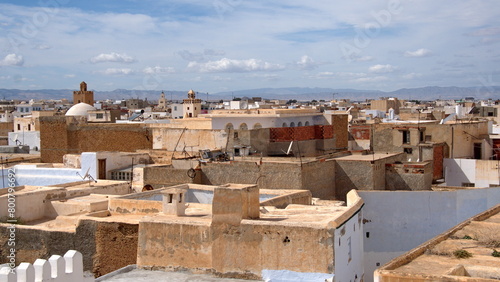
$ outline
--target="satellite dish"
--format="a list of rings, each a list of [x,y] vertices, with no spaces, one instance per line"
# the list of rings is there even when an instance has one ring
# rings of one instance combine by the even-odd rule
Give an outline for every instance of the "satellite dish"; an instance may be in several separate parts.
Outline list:
[[[248,109],[248,101],[241,101],[240,108],[243,109]]]

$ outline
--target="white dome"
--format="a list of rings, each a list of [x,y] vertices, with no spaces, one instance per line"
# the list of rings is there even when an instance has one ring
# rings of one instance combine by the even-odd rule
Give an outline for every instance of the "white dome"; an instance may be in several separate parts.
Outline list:
[[[68,116],[86,116],[88,111],[92,111],[96,110],[96,108],[88,104],[84,103],[78,103],[70,108],[66,113],[65,115]]]

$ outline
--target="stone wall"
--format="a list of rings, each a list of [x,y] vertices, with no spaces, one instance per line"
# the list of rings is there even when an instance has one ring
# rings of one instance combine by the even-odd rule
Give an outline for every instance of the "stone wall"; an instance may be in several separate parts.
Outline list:
[[[393,163],[397,161],[403,161],[404,155],[402,154],[395,154],[395,155],[383,158],[374,159],[370,161],[366,160],[346,159],[336,159],[335,172],[335,186],[336,198],[340,200],[345,200],[345,196],[351,189],[362,190],[386,190],[386,176],[385,165]]]
[[[348,142],[349,136],[348,128],[349,124],[348,119],[348,115],[346,114],[334,114],[332,116],[333,134],[333,138],[335,141],[334,149],[335,148],[338,150],[346,150],[348,146]]]
[[[257,184],[262,189],[288,189],[311,190],[313,197],[328,198],[334,197],[335,193],[335,185],[334,181],[335,175],[335,166],[333,161],[323,159],[315,161],[304,161],[301,166],[300,162],[264,162],[259,165],[258,163],[249,161],[236,161],[220,163],[206,163],[201,166],[202,175],[201,184],[212,185],[220,185],[228,183]]]
[[[141,149],[151,149],[153,142],[152,130],[140,124],[87,124],[79,119],[62,117],[40,117],[40,136],[41,156],[42,162],[63,162],[63,156],[68,153],[77,154],[83,152],[111,151],[132,152]]]
[[[310,227],[253,224],[249,221],[243,220],[239,226],[230,226],[222,224],[210,225],[209,221],[205,224],[190,224],[186,222],[173,223],[160,220],[150,221],[140,221],[138,257],[137,263],[141,268],[194,269],[218,273],[223,276],[227,276],[251,279],[259,279],[263,269],[284,269],[300,272],[333,273],[334,254],[333,245],[333,231]]]
[[[14,127],[13,122],[0,122],[0,136],[8,136],[9,131],[10,132],[13,132]]]
[[[432,164],[428,162],[422,162],[420,163],[396,164],[386,164],[386,190],[409,190],[413,191],[424,190],[431,190],[433,172],[432,171]]]
[[[84,219],[79,222],[75,232],[69,232],[35,228],[32,226],[16,225],[16,262],[29,262],[33,263],[38,258],[48,259],[53,253],[64,253],[70,250],[76,250],[82,253],[84,270],[93,272],[96,277],[113,271],[131,264],[135,264],[137,255],[137,244],[138,224],[131,224],[115,222],[95,221],[91,219]],[[0,263],[7,263],[7,251],[11,249],[7,244],[9,233],[8,224],[0,224]]]

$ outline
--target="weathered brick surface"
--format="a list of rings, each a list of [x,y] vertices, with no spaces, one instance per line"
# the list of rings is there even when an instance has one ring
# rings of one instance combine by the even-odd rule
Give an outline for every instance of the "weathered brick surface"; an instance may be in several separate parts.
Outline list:
[[[434,165],[433,172],[433,181],[443,178],[443,169],[444,149],[444,145],[440,146],[436,146],[434,147],[433,162],[433,167]]]
[[[313,126],[293,127],[270,128],[270,142],[280,142],[301,141],[319,139],[329,139],[333,138],[333,126],[329,125],[317,125]]]
[[[42,117],[40,122],[41,128],[40,138],[41,140],[41,156],[42,162],[62,162],[64,154],[71,153],[78,154],[83,152],[102,151],[117,151],[132,152],[141,149],[152,149],[152,131],[143,125],[137,124],[89,124],[66,121],[66,117]]]
[[[370,138],[371,127],[369,126],[360,126],[353,125],[350,129],[351,134],[354,140],[369,140]]]
[[[335,140],[335,147],[338,148],[347,148],[348,146],[349,135],[348,128],[348,115],[333,115],[332,117],[333,133],[333,137]]]

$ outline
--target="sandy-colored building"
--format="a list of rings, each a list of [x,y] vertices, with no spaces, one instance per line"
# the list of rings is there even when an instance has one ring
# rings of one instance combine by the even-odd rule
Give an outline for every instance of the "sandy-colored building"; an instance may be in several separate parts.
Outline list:
[[[9,193],[16,197],[15,220],[24,223],[16,226],[16,260],[29,261],[55,253],[63,253],[69,250],[77,250],[82,253],[84,270],[91,270],[97,277],[128,265],[137,264],[140,268],[173,270],[182,269],[212,273],[227,277],[262,279],[300,275],[309,279],[348,281],[354,279],[363,280],[363,202],[354,190],[348,195],[347,206],[331,201],[319,201],[313,205],[310,191],[259,190],[255,185],[230,184],[217,186],[186,184],[139,193],[129,194],[129,184],[124,181],[97,180],[75,182],[44,187],[36,186],[19,186]],[[10,232],[10,224],[0,223],[0,246],[7,246]],[[3,189],[0,198],[0,202],[8,203],[7,189]],[[10,217],[6,210],[0,216]],[[1,255],[0,262],[4,262],[7,258]]]

